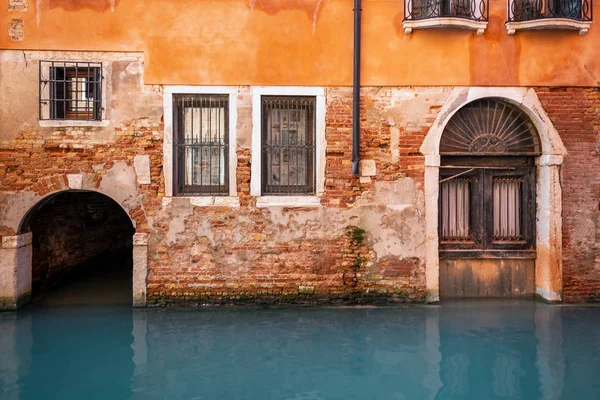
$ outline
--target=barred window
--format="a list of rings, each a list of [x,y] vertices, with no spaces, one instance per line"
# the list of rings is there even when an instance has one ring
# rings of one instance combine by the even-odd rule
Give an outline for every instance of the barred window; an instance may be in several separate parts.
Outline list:
[[[87,121],[102,120],[102,63],[81,62],[40,61],[39,115],[41,120],[83,120]]]
[[[309,195],[315,193],[315,105],[316,99],[312,97],[272,96],[262,96],[262,130],[261,134],[262,142],[262,193],[269,195]]]
[[[173,96],[174,126],[175,184],[175,192],[179,195],[228,195],[229,191],[228,157],[229,147],[229,102],[228,95],[200,95],[182,94]]]

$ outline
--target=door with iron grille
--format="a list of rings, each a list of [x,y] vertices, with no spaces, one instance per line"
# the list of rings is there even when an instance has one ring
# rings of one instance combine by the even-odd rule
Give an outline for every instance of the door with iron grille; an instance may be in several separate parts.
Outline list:
[[[441,163],[440,172],[439,205],[440,297],[512,297],[533,295],[535,290],[535,250],[536,178],[535,157],[540,154],[540,144],[535,127],[527,115],[516,106],[497,99],[482,99],[469,104],[455,114],[446,126],[440,144]]]

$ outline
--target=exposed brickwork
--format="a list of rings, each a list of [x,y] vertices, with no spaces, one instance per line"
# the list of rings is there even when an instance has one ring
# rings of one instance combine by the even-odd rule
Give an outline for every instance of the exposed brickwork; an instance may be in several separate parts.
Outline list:
[[[392,91],[377,88],[365,89],[363,100],[363,140],[360,157],[376,161],[378,172],[368,184],[360,184],[357,177],[351,177],[351,92],[345,88],[328,88],[326,133],[328,142],[326,176],[327,181],[322,210],[306,209],[272,210],[256,207],[254,198],[250,196],[250,175],[252,155],[246,140],[251,131],[249,101],[251,92],[242,88],[240,92],[237,157],[237,189],[241,208],[195,207],[186,199],[175,198],[163,205],[164,187],[162,172],[162,126],[144,119],[134,120],[115,129],[112,136],[101,128],[37,128],[22,132],[0,149],[0,191],[25,192],[41,196],[68,188],[67,174],[83,174],[93,187],[100,188],[120,162],[130,168],[136,155],[149,154],[151,162],[151,185],[135,185],[135,199],[128,200],[130,217],[136,222],[136,232],[150,232],[149,254],[148,299],[152,302],[168,303],[182,301],[218,302],[239,300],[264,302],[289,301],[329,301],[334,299],[391,298],[395,301],[423,301],[425,295],[424,264],[420,247],[408,248],[410,254],[418,254],[417,262],[402,265],[402,257],[377,254],[373,249],[377,243],[399,234],[392,227],[385,236],[372,237],[368,234],[366,244],[357,247],[349,244],[348,233],[358,221],[349,226],[351,218],[362,213],[355,200],[361,199],[361,206],[376,198],[376,182],[396,182],[409,177],[422,183],[422,169],[409,167],[419,162],[417,137],[422,138],[432,117],[423,120],[422,127],[400,128],[397,144],[400,163],[392,161],[390,127],[397,122],[387,116],[391,106]],[[408,214],[397,213],[389,218],[408,224],[423,213],[413,211]],[[310,296],[299,293],[299,287],[314,288]],[[379,209],[374,217],[386,212],[380,198]],[[12,235],[14,231],[3,226],[3,234]],[[405,235],[412,236],[416,233],[406,229]],[[416,197],[414,193],[409,195],[409,203]]]
[[[599,151],[600,135],[600,89],[566,88],[541,88],[536,90],[545,109],[559,133],[568,151],[562,168],[563,196],[563,300],[569,302],[600,301],[600,155]]]
[[[130,215],[136,222],[136,232],[148,232],[147,216],[141,211],[142,207],[149,210],[159,208],[160,196],[164,194],[162,183],[162,137],[158,132],[162,132],[162,127],[156,124],[150,124],[145,120],[138,120],[125,127],[115,129],[114,140],[98,143],[94,138],[97,128],[62,128],[33,130],[19,134],[14,140],[0,147],[0,191],[31,192],[39,196],[44,196],[57,191],[68,189],[67,174],[85,173],[95,188],[99,188],[103,177],[117,162],[123,162],[132,167],[134,157],[139,154],[150,154],[152,184],[139,186],[142,202],[130,211]],[[15,234],[14,230],[0,225],[0,234],[5,235]]]
[[[8,33],[11,41],[22,41],[24,38],[24,24],[22,19],[13,19],[9,25],[8,28]]]
[[[352,142],[352,88],[327,88],[327,116],[326,120],[327,160],[325,205],[345,207],[353,204],[358,197],[366,195],[370,199],[376,182],[394,181],[407,177],[413,179],[421,189],[424,177],[424,159],[419,150],[424,138],[437,115],[447,95],[444,88],[413,89],[410,98],[398,98],[398,89],[390,88],[362,88],[361,93],[361,128],[360,155],[362,160],[376,160],[377,175],[364,183],[360,182],[357,176],[351,176]],[[394,141],[392,130],[397,136]]]
[[[259,208],[250,193],[251,155],[252,118],[252,89],[241,86],[238,97],[237,152],[237,189],[240,207],[199,207],[189,198],[164,198],[162,103],[153,103],[141,113],[130,104],[124,111],[115,105],[115,113],[132,115],[108,127],[82,128],[42,128],[30,123],[0,143],[0,235],[16,235],[15,223],[9,224],[3,210],[20,213],[16,204],[24,198],[38,200],[49,194],[68,189],[67,174],[82,174],[85,188],[108,192],[128,211],[137,231],[150,233],[148,252],[148,298],[151,303],[190,301],[200,303],[246,301],[269,302],[308,302],[386,297],[399,301],[423,301],[425,296],[424,195],[424,160],[418,149],[452,88],[363,88],[361,104],[361,159],[375,161],[375,176],[351,176],[352,130],[352,90],[345,87],[326,87],[326,152],[325,191],[319,208]],[[567,301],[591,301],[600,290],[599,228],[600,174],[598,163],[600,95],[596,89],[539,90],[539,95],[569,150],[563,169],[564,221],[564,294]],[[145,87],[142,95],[127,62],[110,81],[115,94],[121,85],[130,84],[124,91],[133,103],[145,104],[143,95],[158,89]],[[136,155],[150,155],[150,185],[136,183],[133,161]],[[364,243],[351,243],[348,234],[357,227],[365,230]]]
[[[350,88],[327,88],[326,108],[326,191],[321,201],[325,209],[273,209],[255,208],[255,198],[250,196],[250,167],[253,155],[247,147],[238,146],[237,190],[241,209],[192,207],[189,199],[173,199],[156,213],[150,247],[148,297],[151,302],[167,303],[188,301],[201,303],[247,301],[267,302],[290,301],[312,302],[339,299],[363,301],[365,296],[396,298],[396,301],[423,301],[425,296],[425,270],[422,241],[413,248],[402,242],[410,242],[409,237],[422,235],[422,204],[418,203],[405,213],[392,213],[382,219],[376,233],[389,232],[390,243],[385,249],[405,246],[409,257],[394,255],[382,256],[373,249],[382,239],[381,235],[375,238],[368,233],[365,244],[359,246],[349,243],[348,232],[364,223],[351,219],[364,213],[371,218],[381,218],[386,212],[386,201],[394,202],[395,198],[378,198],[377,184],[412,181],[422,191],[423,173],[423,157],[418,153],[420,144],[446,96],[444,89],[415,90],[413,98],[399,99],[393,89],[363,88],[361,158],[375,161],[379,172],[363,185],[351,172],[352,126],[352,96]],[[238,136],[246,146],[251,126],[247,122],[252,113],[246,111],[250,92],[242,88],[238,97],[239,105]],[[413,104],[426,115],[404,117],[403,113],[412,111]],[[313,294],[308,297],[299,292],[301,287],[315,288]],[[392,146],[391,127],[397,128],[396,145]],[[407,200],[410,204],[422,195],[410,192]],[[378,203],[377,210],[369,208]]]
[[[220,303],[239,302],[275,303],[280,302],[313,302],[342,300],[347,301],[367,301],[374,298],[390,297],[392,301],[424,301],[423,280],[407,278],[386,280],[368,244],[356,246],[350,242],[348,235],[352,227],[342,230],[338,237],[319,239],[316,230],[327,231],[328,227],[314,223],[315,238],[305,237],[303,232],[306,227],[298,225],[295,239],[274,244],[272,239],[278,235],[291,235],[274,224],[266,210],[246,209],[235,212],[225,209],[196,209],[185,220],[185,231],[179,234],[176,243],[169,243],[162,233],[168,231],[169,218],[157,220],[155,239],[162,245],[152,246],[150,274],[148,280],[148,294],[151,302],[167,303],[180,302]],[[244,234],[237,233],[231,234],[231,225],[237,220],[247,220],[243,225]],[[299,286],[314,286],[314,294],[309,297],[299,295]],[[210,228],[213,233],[213,238],[201,237],[198,233]],[[290,213],[290,218],[301,216],[302,210]],[[186,209],[179,209],[177,213],[184,213]],[[356,272],[354,268],[361,257]]]
[[[28,1],[26,0],[8,0],[8,11],[27,11],[28,9]]]

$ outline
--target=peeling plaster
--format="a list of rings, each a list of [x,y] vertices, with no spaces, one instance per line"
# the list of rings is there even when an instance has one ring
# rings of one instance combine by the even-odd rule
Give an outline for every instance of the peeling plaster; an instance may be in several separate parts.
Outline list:
[[[33,192],[24,191],[18,193],[0,192],[0,204],[6,204],[6,207],[0,207],[0,222],[11,229],[16,233],[22,220],[27,213],[42,197]]]
[[[102,193],[110,197],[119,204],[128,212],[140,203],[136,182],[136,176],[134,168],[129,166],[124,161],[114,162],[114,165],[103,177],[100,183],[99,190]]]
[[[187,200],[187,206],[183,201],[183,204],[176,204],[181,202],[174,202],[171,204],[171,208],[166,211],[170,214],[169,222],[169,226],[167,231],[165,235],[168,244],[172,244],[176,242],[178,234],[183,233],[186,227],[185,222],[186,219],[193,214],[193,207]]]
[[[196,230],[196,233],[198,237],[205,237],[210,241],[211,245],[213,248],[217,246],[217,242],[215,240],[214,233],[211,226],[210,221],[206,219],[202,219],[199,225]]]

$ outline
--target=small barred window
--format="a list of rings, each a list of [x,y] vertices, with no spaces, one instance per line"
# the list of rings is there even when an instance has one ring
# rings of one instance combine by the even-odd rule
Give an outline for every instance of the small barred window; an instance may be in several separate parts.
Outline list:
[[[98,121],[102,119],[102,63],[80,62],[40,61],[39,114],[41,120],[63,120]]]

